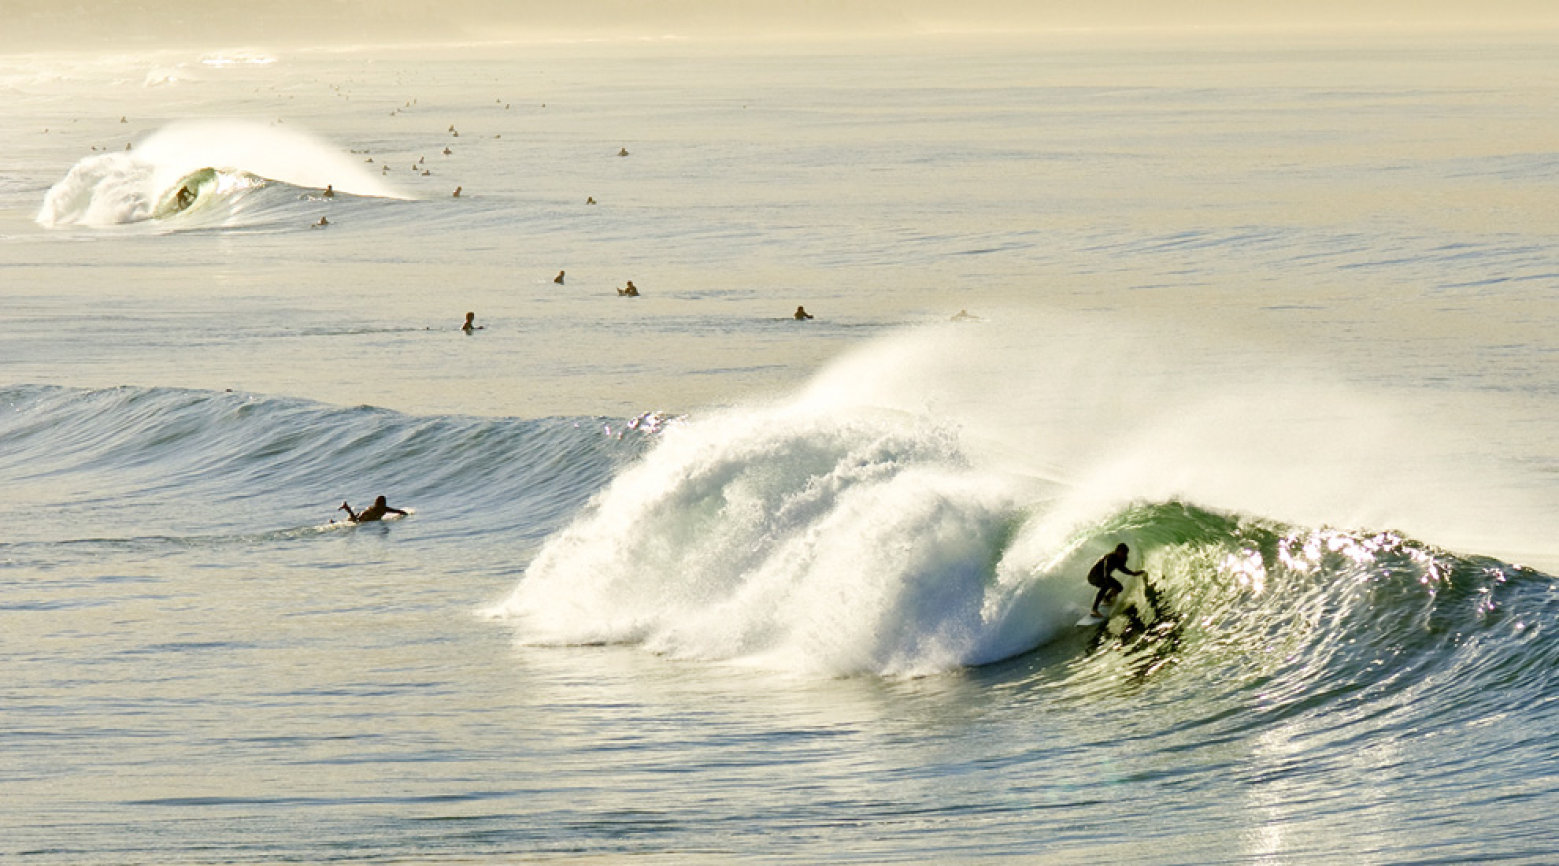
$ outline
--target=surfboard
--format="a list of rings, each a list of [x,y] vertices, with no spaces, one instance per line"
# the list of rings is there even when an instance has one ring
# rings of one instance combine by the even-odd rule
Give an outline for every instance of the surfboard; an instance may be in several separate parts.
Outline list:
[[[1114,605],[1100,605],[1101,615],[1096,616],[1090,612],[1084,614],[1082,618],[1075,624],[1079,627],[1085,627],[1101,625],[1108,621],[1110,615],[1114,609]]]
[[[1101,615],[1097,616],[1087,613],[1075,624],[1079,627],[1085,627],[1099,625],[1108,621],[1115,611],[1122,606],[1123,602],[1131,593],[1135,592],[1142,577],[1136,575],[1128,575],[1123,582],[1123,588],[1118,592],[1113,600],[1099,605]]]
[[[320,529],[353,528],[370,525],[377,523],[384,523],[401,520],[418,512],[415,508],[406,508],[405,514],[389,513],[379,520],[362,523],[344,518],[338,519],[332,518],[325,524],[319,527]]]

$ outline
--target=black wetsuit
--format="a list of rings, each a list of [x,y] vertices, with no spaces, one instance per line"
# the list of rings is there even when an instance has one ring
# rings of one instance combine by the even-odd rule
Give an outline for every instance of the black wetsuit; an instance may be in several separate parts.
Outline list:
[[[1112,551],[1093,565],[1087,576],[1087,580],[1089,584],[1100,588],[1094,600],[1092,608],[1096,612],[1098,607],[1111,592],[1119,592],[1125,587],[1111,576],[1112,571],[1121,571],[1128,574],[1137,575],[1142,573],[1132,571],[1126,566],[1127,554]]]

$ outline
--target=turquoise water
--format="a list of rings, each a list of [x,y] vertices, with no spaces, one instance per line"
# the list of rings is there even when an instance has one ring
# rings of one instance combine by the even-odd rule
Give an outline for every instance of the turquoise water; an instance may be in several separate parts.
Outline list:
[[[1541,862],[1551,854],[1559,597],[1555,224],[1555,84],[1545,45],[1123,47],[925,42],[721,52],[657,44],[0,58],[0,280],[0,644],[3,859],[44,863],[661,861]],[[1104,628],[1081,628],[1087,565],[1120,540],[1150,579]],[[380,494],[414,514],[374,526],[331,522]]]

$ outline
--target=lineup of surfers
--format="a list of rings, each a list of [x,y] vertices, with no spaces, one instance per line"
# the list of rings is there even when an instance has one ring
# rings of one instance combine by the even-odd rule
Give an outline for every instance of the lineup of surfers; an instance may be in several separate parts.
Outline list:
[[[185,187],[180,189],[177,195],[177,210],[185,210],[193,201],[194,195]],[[425,167],[425,157],[421,157],[411,167],[412,172],[420,172],[421,176],[431,176],[432,170]],[[321,198],[329,199],[334,197],[333,185],[328,184],[321,193]],[[463,186],[456,185],[450,197],[457,198],[462,196]],[[328,226],[330,221],[322,216],[319,221],[313,224],[315,227]],[[598,202],[591,196],[587,196],[585,204],[594,206]],[[443,155],[448,156],[454,154],[450,147],[446,146],[441,151]],[[382,174],[387,174],[391,167],[386,163],[380,166]],[[620,157],[625,157],[630,154],[624,147],[616,154]],[[450,124],[449,131],[454,137],[460,136],[454,126]],[[364,160],[368,163],[375,163],[371,156]],[[130,149],[128,143],[126,149]]]
[[[482,330],[484,326],[475,324],[475,312],[468,311],[459,329],[468,334],[476,330]],[[629,279],[624,286],[616,289],[618,296],[637,297],[641,294],[633,282]],[[809,320],[815,318],[812,314],[806,311],[804,305],[798,305],[791,317],[796,320]],[[552,282],[560,285],[564,284],[566,272],[560,270]],[[952,320],[959,321],[966,319],[973,319],[964,311],[960,311]],[[325,223],[322,217],[321,225]]]
[[[482,330],[485,326],[475,324],[475,311],[468,311],[459,329],[468,335],[477,330]],[[619,296],[638,297],[639,291],[632,281],[627,281],[625,287],[616,289]],[[804,306],[798,305],[792,317],[797,320],[808,320],[814,317],[805,310]],[[562,271],[553,282],[560,282],[564,276]]]
[[[186,186],[181,188],[176,195],[178,209],[183,210],[193,202],[194,195]],[[632,280],[627,280],[625,286],[616,289],[617,295],[625,297],[640,297],[640,292]],[[483,327],[473,325],[474,313],[468,312],[460,329],[468,334]],[[791,317],[796,320],[809,320],[815,317],[806,311],[803,305],[798,305]],[[951,317],[951,321],[975,321],[979,319],[962,308],[958,313]],[[565,285],[566,270],[560,270],[551,282],[559,285]],[[333,186],[328,184],[321,195],[326,198],[334,197]],[[327,217],[321,216],[315,227],[323,227],[330,225]],[[454,192],[455,197],[460,196],[461,188],[457,187]]]
[[[181,187],[176,196],[179,210],[186,208],[193,202],[194,196],[187,187]],[[624,297],[639,297],[641,293],[632,280],[627,280],[624,286],[616,288],[617,295]],[[791,317],[796,321],[810,320],[815,317],[805,309],[804,305],[798,305]],[[474,313],[468,312],[465,320],[460,329],[468,334],[483,327],[473,324]],[[979,317],[972,315],[964,308],[951,317],[951,321],[978,321]],[[558,285],[566,285],[566,270],[559,270],[552,282]],[[321,198],[334,198],[333,185],[327,184],[321,194]],[[328,218],[323,215],[313,226],[324,227],[331,225]],[[459,197],[462,191],[462,187],[456,186],[452,197]],[[595,204],[593,197],[588,200],[587,204]]]
[[[640,291],[630,279],[624,286],[616,289],[617,295],[628,297],[640,297]],[[468,334],[475,330],[479,330],[484,327],[474,323],[475,312],[467,312],[465,319],[460,329]],[[791,317],[796,320],[810,320],[815,317],[805,309],[804,305],[798,305]],[[965,310],[961,310],[949,319],[956,322],[969,321],[979,321],[979,317],[970,314]],[[551,282],[560,285],[564,284],[566,272],[561,269]],[[320,224],[324,224],[323,217]]]
[[[468,334],[476,330],[481,330],[485,327],[474,323],[475,312],[467,312],[464,320],[459,329]],[[627,280],[625,286],[616,289],[617,295],[628,297],[639,297],[640,293],[632,280]],[[970,314],[965,310],[961,310],[949,319],[956,322],[971,321],[980,321],[979,317]],[[805,309],[804,305],[798,305],[791,317],[796,320],[810,320],[815,317]],[[560,270],[551,282],[562,286],[565,282],[566,271]],[[326,224],[322,217],[320,225]]]

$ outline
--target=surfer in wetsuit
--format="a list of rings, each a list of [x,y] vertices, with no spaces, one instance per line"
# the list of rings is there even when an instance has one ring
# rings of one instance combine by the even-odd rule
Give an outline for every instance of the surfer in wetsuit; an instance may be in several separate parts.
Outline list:
[[[1125,587],[1111,576],[1112,572],[1119,571],[1132,576],[1141,576],[1146,572],[1131,570],[1126,564],[1130,548],[1124,543],[1119,543],[1116,548],[1093,565],[1087,576],[1087,583],[1099,588],[1091,609],[1092,616],[1101,616],[1099,606],[1102,602],[1111,601]]]
[[[353,512],[349,504],[344,501],[338,510],[346,510],[350,522],[357,523],[381,521],[388,512],[404,516],[409,512],[388,506],[386,496],[380,495],[375,500],[373,504],[360,512]]]
[[[804,306],[798,305],[792,317],[797,320],[802,320],[813,319],[812,315],[805,311]]]
[[[195,196],[188,186],[181,186],[175,196],[177,209],[181,211],[188,208],[194,202]]]

